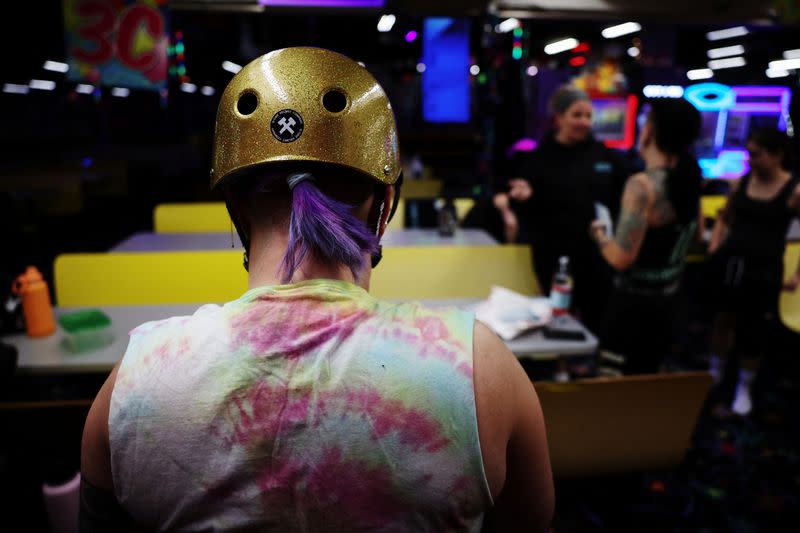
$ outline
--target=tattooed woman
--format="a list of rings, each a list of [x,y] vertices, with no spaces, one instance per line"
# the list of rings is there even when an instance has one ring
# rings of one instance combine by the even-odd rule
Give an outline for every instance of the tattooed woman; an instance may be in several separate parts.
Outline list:
[[[686,100],[654,101],[640,136],[639,151],[645,163],[645,170],[628,178],[622,197],[620,214],[615,234],[610,236],[600,221],[593,221],[590,231],[606,261],[617,271],[605,318],[605,327],[601,337],[603,350],[612,353],[611,359],[621,362],[624,373],[645,373],[657,371],[672,342],[675,296],[680,286],[687,249],[696,232],[701,184],[701,171],[689,151],[699,133],[700,117],[696,109]]]
[[[432,310],[418,304],[381,302],[368,294],[371,270],[380,260],[379,239],[384,233],[400,180],[395,120],[386,94],[366,68],[341,55],[319,48],[288,48],[261,56],[235,75],[221,97],[217,118],[211,185],[224,191],[229,211],[245,248],[250,290],[229,304],[203,306],[193,315],[144,324],[132,332],[128,349],[95,400],[87,419],[82,450],[82,525],[86,531],[120,531],[130,522],[158,531],[480,531],[485,511],[492,509],[500,528],[511,525],[527,531],[545,530],[553,512],[553,487],[541,409],[532,384],[513,355],[497,337],[464,310]]]

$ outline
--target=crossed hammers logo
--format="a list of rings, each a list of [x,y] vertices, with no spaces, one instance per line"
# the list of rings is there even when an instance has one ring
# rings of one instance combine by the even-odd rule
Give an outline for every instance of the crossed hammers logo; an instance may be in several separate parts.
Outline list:
[[[297,122],[291,117],[287,118],[283,116],[278,122],[281,126],[280,134],[282,135],[284,132],[288,130],[290,134],[295,134],[293,127]]]

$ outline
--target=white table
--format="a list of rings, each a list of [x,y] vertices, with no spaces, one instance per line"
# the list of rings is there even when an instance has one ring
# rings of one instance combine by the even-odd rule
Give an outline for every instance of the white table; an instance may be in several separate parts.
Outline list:
[[[142,252],[165,251],[242,249],[238,234],[226,232],[204,233],[162,233],[138,232],[111,248],[110,252]],[[388,230],[380,242],[386,246],[450,246],[473,245],[497,245],[497,241],[486,232],[479,229],[458,229],[452,237],[442,237],[436,229],[412,229]]]
[[[145,322],[169,317],[194,314],[200,304],[183,304],[177,305],[129,306],[107,306],[99,308],[112,319],[113,343],[97,350],[77,354],[69,352],[62,344],[64,334],[60,327],[55,334],[45,338],[34,339],[22,334],[6,336],[0,340],[16,347],[18,351],[18,372],[42,374],[108,372],[124,354],[127,348],[129,331]],[[566,341],[545,339],[540,332],[534,330],[506,343],[516,357],[546,360],[559,356],[591,354],[596,349],[598,340],[575,319],[566,318],[587,335],[584,341]],[[453,306],[469,309],[477,304],[478,300],[467,299],[463,300],[440,300],[423,302],[432,307]],[[55,308],[56,315],[72,311],[79,308]]]

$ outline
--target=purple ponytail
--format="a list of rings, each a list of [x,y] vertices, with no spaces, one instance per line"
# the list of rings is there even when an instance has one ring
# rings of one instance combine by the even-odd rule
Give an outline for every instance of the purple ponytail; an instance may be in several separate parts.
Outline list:
[[[295,184],[292,194],[292,205],[289,226],[289,240],[287,250],[281,262],[282,283],[288,283],[301,263],[310,252],[319,259],[346,265],[357,279],[365,266],[364,253],[374,254],[378,249],[378,237],[370,232],[365,223],[352,214],[350,206],[332,199],[325,195],[308,179]]]

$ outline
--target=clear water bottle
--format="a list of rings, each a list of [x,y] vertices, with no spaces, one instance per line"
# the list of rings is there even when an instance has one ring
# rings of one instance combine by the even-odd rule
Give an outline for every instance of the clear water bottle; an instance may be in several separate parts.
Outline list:
[[[554,276],[552,282],[550,296],[550,302],[554,316],[564,315],[569,313],[571,302],[573,286],[573,280],[569,270],[569,257],[563,256],[559,258],[558,268]]]
[[[451,199],[444,200],[442,199],[437,199],[434,205],[437,211],[437,224],[439,235],[446,237],[452,237],[455,233],[458,222],[455,210],[455,207]]]

